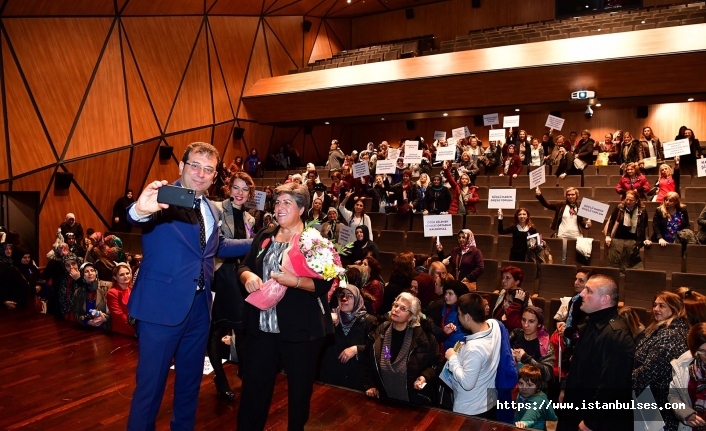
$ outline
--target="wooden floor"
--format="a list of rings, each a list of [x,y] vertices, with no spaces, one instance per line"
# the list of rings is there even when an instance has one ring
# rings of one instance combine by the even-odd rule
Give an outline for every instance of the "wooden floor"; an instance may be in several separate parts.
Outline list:
[[[134,384],[135,369],[138,357],[136,340],[118,335],[85,330],[67,322],[61,322],[45,315],[1,310],[0,315],[0,430],[43,430],[102,431],[125,430]],[[438,410],[385,405],[360,393],[325,385],[315,384],[308,430],[430,430],[448,431],[461,430],[504,431],[514,429],[510,426],[489,422]],[[203,376],[197,413],[196,430],[235,430],[240,382],[236,375],[236,365],[226,364],[226,370],[236,395],[235,403],[227,403],[217,400],[211,376]],[[287,430],[287,380],[279,375],[267,425],[268,430]],[[168,430],[172,410],[174,373],[171,373],[157,422],[157,430]]]

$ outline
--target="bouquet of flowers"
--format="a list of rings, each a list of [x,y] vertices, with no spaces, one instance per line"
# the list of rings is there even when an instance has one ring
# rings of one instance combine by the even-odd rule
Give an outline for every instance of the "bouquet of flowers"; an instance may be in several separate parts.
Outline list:
[[[347,253],[352,244],[334,246],[328,239],[323,237],[311,224],[307,224],[303,232],[295,235],[291,238],[289,247],[285,250],[282,265],[297,276],[328,280],[336,279],[341,285],[346,286],[345,271],[342,265],[340,255]],[[272,278],[262,285],[261,290],[251,293],[245,300],[263,311],[276,305],[284,296],[287,287],[282,285]],[[271,240],[267,239],[262,244],[263,251]]]

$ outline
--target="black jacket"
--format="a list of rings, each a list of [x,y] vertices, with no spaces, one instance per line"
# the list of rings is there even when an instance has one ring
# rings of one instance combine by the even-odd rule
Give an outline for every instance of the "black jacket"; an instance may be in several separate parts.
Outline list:
[[[385,187],[386,192],[392,192],[393,196],[387,200],[397,201],[397,206],[405,204],[403,197],[403,190],[404,190],[402,182],[395,184],[391,185],[386,177],[384,181]],[[412,207],[416,207],[418,198],[418,193],[416,184],[410,180],[410,184],[407,190],[407,201]]]
[[[537,230],[531,226],[527,232],[520,231],[515,223],[508,227],[506,229],[503,224],[503,220],[499,220],[497,220],[498,234],[503,235],[512,234],[513,239],[513,243],[510,251],[512,255],[521,255],[525,256],[527,253],[527,237],[537,233]]]
[[[326,383],[361,391],[363,390],[363,362],[366,357],[367,336],[377,327],[377,318],[367,313],[364,317],[358,318],[349,331],[348,335],[345,335],[340,324],[335,327],[334,334],[326,337],[322,352],[322,358],[319,376],[319,380]],[[357,355],[344,363],[338,358],[342,351],[353,346],[357,346]]]
[[[437,191],[432,188],[434,187],[427,187],[426,194],[426,210],[431,214],[439,214],[442,212],[448,212],[451,204],[451,194],[448,188],[442,186],[441,190]]]
[[[660,239],[663,239],[667,229],[668,218],[664,217],[660,208],[657,208],[653,217],[653,226],[651,240],[652,242],[656,242]],[[688,212],[686,206],[678,210],[681,214],[681,224],[678,230],[691,229]]]

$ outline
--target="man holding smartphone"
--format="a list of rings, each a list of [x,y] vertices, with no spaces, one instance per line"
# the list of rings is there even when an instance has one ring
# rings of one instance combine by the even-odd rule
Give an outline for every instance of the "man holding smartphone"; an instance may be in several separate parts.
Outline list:
[[[143,191],[136,202],[128,208],[127,219],[131,224],[142,227],[143,258],[138,279],[128,304],[130,316],[136,319],[139,355],[136,377],[137,387],[134,391],[127,430],[143,430],[154,429],[172,360],[175,366],[174,404],[171,425],[172,430],[194,430],[196,411],[210,322],[210,308],[212,301],[210,289],[214,274],[214,256],[233,257],[245,255],[250,248],[252,240],[225,239],[218,228],[220,222],[218,209],[203,195],[213,183],[219,161],[218,151],[211,144],[196,142],[187,147],[179,164],[180,179],[171,185],[184,188],[187,194],[193,189],[194,207],[184,207],[158,202],[159,189],[167,184],[166,180],[151,182]]]

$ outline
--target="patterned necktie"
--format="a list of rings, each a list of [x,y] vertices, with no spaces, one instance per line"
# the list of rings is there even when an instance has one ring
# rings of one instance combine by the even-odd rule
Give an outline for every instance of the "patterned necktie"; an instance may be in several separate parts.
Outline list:
[[[196,198],[194,202],[194,207],[200,230],[200,244],[202,252],[204,251],[206,244],[206,239],[205,224],[202,212],[201,211],[201,198]],[[205,287],[205,283],[203,265],[201,265],[201,268],[198,281],[198,290],[203,290]]]

